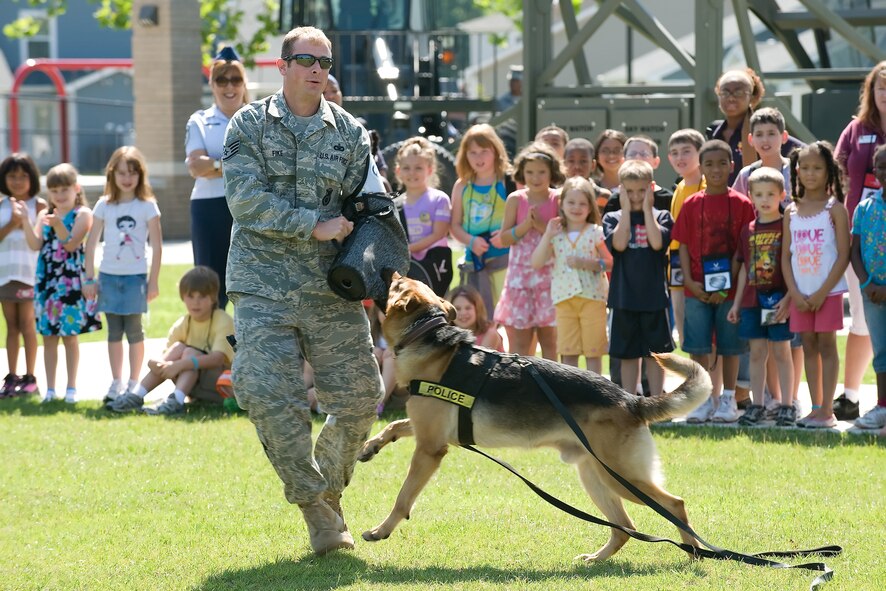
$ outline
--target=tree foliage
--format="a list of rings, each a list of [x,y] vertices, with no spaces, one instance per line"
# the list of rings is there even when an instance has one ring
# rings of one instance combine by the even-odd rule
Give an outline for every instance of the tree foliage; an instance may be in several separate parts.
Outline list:
[[[278,25],[277,20],[278,2],[274,0],[262,0],[262,9],[256,16],[259,29],[248,39],[241,38],[238,33],[245,15],[244,11],[236,7],[237,3],[220,0],[194,0],[199,3],[202,26],[202,57],[204,64],[208,64],[220,43],[232,45],[247,65],[251,65],[255,56],[268,49],[268,37],[277,34]],[[119,30],[131,28],[132,0],[88,0],[89,4],[98,5],[93,15],[101,26]],[[41,21],[31,16],[24,16],[4,26],[3,33],[9,38],[21,38],[37,35],[41,26]],[[67,9],[67,0],[11,0],[44,11],[49,18],[63,15]]]

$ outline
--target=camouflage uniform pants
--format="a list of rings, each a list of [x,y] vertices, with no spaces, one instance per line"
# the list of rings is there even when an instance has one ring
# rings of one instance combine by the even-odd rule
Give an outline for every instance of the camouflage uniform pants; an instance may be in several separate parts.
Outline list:
[[[368,321],[360,303],[348,302],[331,294],[307,294],[296,292],[295,296],[285,303],[249,294],[233,293],[237,347],[232,370],[237,403],[247,411],[268,457],[283,483],[286,499],[291,503],[308,503],[325,491],[341,493],[350,481],[358,453],[375,419],[375,409],[383,393],[379,369],[373,354]],[[317,399],[328,416],[313,448],[311,437],[311,419],[299,356],[301,351],[313,367]]]

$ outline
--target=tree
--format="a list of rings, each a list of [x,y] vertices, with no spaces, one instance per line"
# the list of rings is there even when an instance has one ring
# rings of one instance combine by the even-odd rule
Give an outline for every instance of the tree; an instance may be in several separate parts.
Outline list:
[[[234,3],[223,0],[198,0],[202,24],[202,57],[204,64],[209,64],[219,42],[226,42],[232,45],[247,65],[252,65],[255,56],[269,49],[267,38],[278,33],[277,13],[279,6],[277,0],[262,0],[262,9],[256,15],[258,29],[250,39],[241,39],[237,34],[245,15],[244,11],[235,6],[239,3]],[[132,0],[87,0],[91,4],[98,5],[94,15],[97,21],[103,26],[115,29],[131,29]],[[30,16],[24,16],[4,26],[3,33],[9,38],[19,38],[33,36],[40,31],[41,21]],[[42,8],[50,18],[64,14],[67,9],[67,0],[25,0],[29,6]],[[18,4],[24,0],[11,0]]]

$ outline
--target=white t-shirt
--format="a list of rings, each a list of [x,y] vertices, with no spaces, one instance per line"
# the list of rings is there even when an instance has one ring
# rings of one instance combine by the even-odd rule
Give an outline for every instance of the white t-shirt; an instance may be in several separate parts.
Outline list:
[[[208,108],[195,112],[189,119],[186,130],[185,151],[186,155],[196,150],[205,150],[208,156],[216,160],[220,160],[223,152],[225,132],[230,119],[214,104]],[[191,195],[191,200],[224,197],[225,195],[224,177],[212,178],[205,178],[201,177],[196,179]]]
[[[100,267],[102,273],[114,275],[126,275],[147,274],[147,257],[148,221],[161,215],[156,201],[143,201],[136,199],[126,202],[109,203],[106,195],[98,200],[93,212],[94,218],[102,220],[104,225],[103,237],[104,251]]]

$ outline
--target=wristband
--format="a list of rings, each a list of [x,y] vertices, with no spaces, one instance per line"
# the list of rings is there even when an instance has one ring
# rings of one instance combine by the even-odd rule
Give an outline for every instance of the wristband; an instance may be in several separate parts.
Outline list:
[[[194,367],[194,370],[199,370],[199,363],[196,357],[197,356],[192,356],[191,359],[192,362]]]
[[[866,281],[860,285],[860,290],[863,290],[871,284],[872,280],[872,274],[869,274],[869,275]]]
[[[724,299],[728,297],[728,292],[726,291],[721,291],[717,292],[720,296],[724,298]]]
[[[468,246],[468,250],[471,251],[474,243],[476,239],[476,236],[473,236],[470,241]]]
[[[515,242],[520,240],[521,239],[517,236],[516,231],[516,226],[515,226],[511,228],[511,234]]]
[[[604,259],[600,258],[597,261],[600,267],[601,271],[602,272],[606,272],[606,265]]]
[[[96,284],[96,280],[93,278],[87,278],[83,280],[82,284],[87,286]]]

